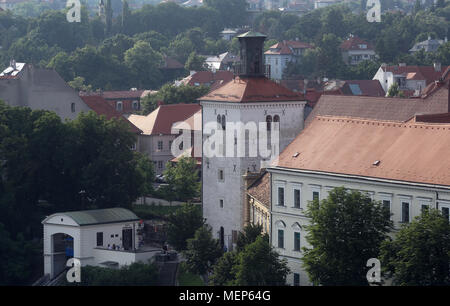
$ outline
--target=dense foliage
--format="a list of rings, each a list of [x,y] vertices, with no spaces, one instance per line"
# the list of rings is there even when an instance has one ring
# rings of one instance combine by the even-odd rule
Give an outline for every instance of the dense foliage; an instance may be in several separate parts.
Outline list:
[[[238,244],[236,250],[227,252],[221,257],[214,266],[210,280],[211,284],[218,286],[232,285],[237,286],[274,286],[285,285],[286,277],[290,270],[287,266],[286,260],[280,260],[277,252],[275,252],[270,244],[268,235],[261,235],[262,226],[257,226],[249,225],[245,227],[243,232],[239,233]]]
[[[158,284],[159,268],[153,263],[149,264],[139,262],[117,269],[105,268],[94,266],[86,266],[81,268],[81,283],[67,283],[64,285],[73,286],[155,286]]]
[[[425,210],[422,215],[417,217],[410,223],[402,227],[393,240],[389,240],[382,244],[381,259],[382,266],[389,276],[393,277],[394,284],[399,285],[422,286],[450,286],[450,223],[436,208],[429,211]]]
[[[39,241],[42,237],[41,222],[46,215],[61,211],[116,207],[131,207],[131,203],[139,196],[146,193],[153,179],[153,165],[149,159],[130,150],[135,141],[135,135],[129,131],[129,126],[122,120],[107,120],[92,112],[80,114],[76,120],[64,123],[54,112],[7,106],[0,101],[0,225],[1,236],[4,241],[3,246],[9,245],[7,254],[27,267],[29,254],[22,254],[28,247],[32,241]],[[23,280],[26,274],[19,270],[13,261],[0,261],[0,274],[8,274],[11,282]]]
[[[168,239],[168,243],[178,251],[187,250],[187,240],[194,237],[197,230],[205,224],[205,220],[203,218],[201,209],[196,205],[188,203],[184,205],[180,208],[174,213],[169,216]]]
[[[303,248],[304,253],[303,260],[304,266],[312,282],[316,284],[327,285],[368,285],[366,277],[366,263],[371,258],[378,258],[381,243],[387,238],[387,234],[392,228],[389,210],[380,203],[372,200],[369,196],[357,191],[350,191],[342,187],[331,190],[327,199],[321,201],[315,200],[309,203],[306,215],[311,218],[310,225],[305,226],[308,232],[306,238],[312,248]]]

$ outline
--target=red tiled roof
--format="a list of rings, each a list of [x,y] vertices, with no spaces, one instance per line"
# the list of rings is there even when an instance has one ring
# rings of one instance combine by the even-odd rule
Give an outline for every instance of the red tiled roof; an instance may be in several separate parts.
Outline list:
[[[173,58],[169,57],[165,56],[167,57],[164,57],[164,63],[162,67],[160,68],[165,69],[184,69],[184,67],[180,62]]]
[[[309,124],[317,116],[344,116],[348,117],[387,120],[406,121],[418,114],[442,113],[449,112],[448,92],[446,88],[442,88],[433,95],[425,99],[419,98],[396,98],[376,97],[356,96],[334,95],[322,95],[317,104],[305,121],[305,126]]]
[[[383,69],[396,75],[402,75],[412,80],[425,80],[427,85],[435,81],[440,79],[443,74],[450,66],[441,66],[441,68],[438,72],[433,66],[387,66]]]
[[[170,104],[166,105],[161,105],[155,110],[147,116],[133,115],[126,116],[130,121],[142,130],[145,135],[156,135],[160,134],[167,135],[171,135],[171,132],[173,124],[185,120],[201,109],[200,104]]]
[[[126,121],[130,127],[132,132],[139,134],[143,132],[133,124],[119,113],[115,111],[115,109],[109,105],[107,101],[102,97],[98,95],[91,95],[89,96],[80,96],[81,99],[95,112],[99,115],[104,115],[108,121],[114,118]]]
[[[373,50],[374,48],[372,44],[367,42],[356,36],[352,36],[354,37],[351,37],[341,43],[340,48],[344,50]],[[359,44],[360,45],[367,45],[367,48],[364,49],[360,48]]]
[[[139,99],[144,91],[144,90],[131,90],[127,91],[103,91],[101,94],[103,98],[108,99]]]
[[[266,170],[256,181],[251,184],[247,190],[247,193],[254,198],[259,202],[265,206],[269,208],[270,208],[270,199],[271,201],[270,192],[271,188],[270,187],[270,175]]]
[[[320,117],[315,118],[286,148],[280,155],[278,162],[274,166],[286,168],[352,175],[402,181],[450,186],[450,158],[446,158],[450,149],[450,124],[400,123],[402,122],[369,120],[338,117]],[[378,166],[373,164],[379,160]]]
[[[199,71],[193,74],[190,78],[188,82],[188,85],[194,86],[196,83],[201,84],[206,84],[210,85],[215,83],[216,82],[221,81],[228,82],[233,79],[234,74],[230,71],[219,70],[214,73],[210,71]]]
[[[307,43],[302,42],[298,41],[282,41],[271,46],[268,51],[265,52],[265,54],[274,54],[279,55],[292,54],[291,48],[296,49],[302,49],[313,48],[313,46]],[[278,50],[273,50],[273,49],[277,49]]]
[[[264,77],[254,78],[243,78],[237,77],[234,79],[213,91],[198,99],[204,101],[213,101],[238,103],[261,102],[271,102],[294,101],[304,101],[304,97],[301,93],[296,93]]]

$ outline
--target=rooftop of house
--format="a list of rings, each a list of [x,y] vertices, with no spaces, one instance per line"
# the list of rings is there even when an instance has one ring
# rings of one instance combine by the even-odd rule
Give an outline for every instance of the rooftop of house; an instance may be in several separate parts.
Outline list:
[[[174,130],[175,129],[186,130],[197,131],[201,131],[202,129],[202,113],[201,109],[183,121],[177,122],[173,125]]]
[[[432,82],[439,79],[445,71],[449,66],[440,65],[430,66],[423,66],[409,65],[399,64],[401,65],[387,66],[381,68],[386,72],[390,72],[397,76],[402,76],[409,80],[425,80],[427,85]]]
[[[429,36],[428,39],[417,43],[408,51],[413,52],[419,51],[423,49],[426,52],[432,52],[436,51],[439,47],[441,45],[445,43],[446,42],[446,38],[445,40],[433,39]]]
[[[450,123],[450,112],[447,113],[433,114],[420,115],[416,115],[412,121],[414,122],[418,122],[437,123]]]
[[[171,57],[165,56],[164,55],[164,60],[161,69],[184,69],[184,65],[182,64],[177,60]]]
[[[341,43],[340,48],[347,51],[354,50],[374,50],[374,48],[372,44],[356,36],[350,36],[349,38]]]
[[[115,110],[104,98],[99,95],[91,95],[87,96],[79,96],[84,102],[90,108],[99,115],[103,115],[108,120],[115,118],[120,120],[124,120],[130,127],[131,131],[138,134],[142,133],[142,130],[141,130]]]
[[[261,176],[260,176],[248,187],[247,192],[248,194],[257,200],[262,204],[268,208],[270,208],[271,202],[270,204],[271,199],[270,192],[271,188],[270,187],[270,174],[266,171],[264,171]]]
[[[206,95],[200,98],[201,101],[215,101],[220,102],[241,103],[264,102],[302,101],[305,101],[303,94],[299,93],[296,93],[277,83],[264,77],[257,77],[247,78],[235,77],[235,78],[217,89],[210,92]]]
[[[329,116],[318,116],[292,141],[280,155],[278,161],[271,166],[292,169],[348,175],[370,178],[375,178],[417,183],[440,185],[450,187],[450,158],[443,158],[450,150],[450,123],[439,124],[433,123],[407,123],[396,121],[374,120]]]
[[[233,72],[229,71],[221,70],[217,70],[216,72],[208,71],[199,71],[194,73],[183,79],[181,83],[186,85],[195,86],[204,85],[211,86],[211,91],[219,87],[219,86],[232,80],[234,76]]]
[[[293,49],[305,49],[314,48],[313,46],[307,43],[302,42],[294,40],[295,41],[282,41],[270,46],[269,50],[264,53],[267,55],[289,55],[293,54]]]
[[[335,95],[322,95],[312,111],[306,119],[305,126],[309,125],[316,116],[342,116],[358,118],[385,120],[406,121],[418,114],[443,113],[450,111],[449,107],[448,90],[444,86],[433,94],[425,98],[399,98],[377,97],[357,96]]]
[[[75,221],[79,226],[94,225],[102,224],[117,223],[125,222],[136,221],[140,220],[134,213],[127,209],[121,208],[109,208],[107,209],[87,210],[79,211],[75,211],[56,213],[44,219],[41,223],[46,223],[51,217],[56,216],[65,216],[69,217]]]
[[[384,97],[385,93],[379,81],[377,80],[335,80],[326,82],[323,88],[326,95],[331,92],[334,94],[353,95],[365,96]]]
[[[7,79],[16,78],[26,65],[26,63],[14,62],[16,61],[12,60],[7,68],[0,73],[0,79]]]
[[[155,110],[146,116],[130,114],[132,115],[126,115],[126,118],[140,129],[142,130],[144,135],[172,135],[172,126],[176,123],[185,120],[201,109],[200,104],[169,104],[167,105],[161,105]]]

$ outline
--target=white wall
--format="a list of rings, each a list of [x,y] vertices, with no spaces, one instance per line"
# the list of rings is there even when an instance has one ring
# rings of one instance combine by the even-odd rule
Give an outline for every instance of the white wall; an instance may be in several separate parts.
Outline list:
[[[225,228],[225,242],[227,246],[227,236],[231,239],[232,231],[238,231],[242,230],[243,219],[244,183],[242,176],[247,170],[254,171],[259,171],[261,164],[261,158],[257,157],[221,157],[207,158],[204,155],[202,163],[202,177],[203,189],[202,193],[203,215],[207,219],[207,223],[212,226],[215,237],[219,237],[220,226]],[[280,115],[280,151],[289,144],[302,129],[304,125],[303,114],[305,102],[246,103],[223,103],[203,101],[203,126],[208,122],[217,122],[217,114],[226,115],[227,122],[265,122],[266,115]],[[224,181],[219,181],[218,169],[224,170]],[[224,200],[224,207],[220,208],[220,199]],[[208,136],[204,134],[204,140]]]
[[[332,177],[323,175],[280,171],[269,169],[272,174],[272,227],[271,240],[275,250],[288,260],[293,273],[301,273],[300,280],[302,285],[310,285],[309,279],[301,276],[305,273],[300,264],[302,252],[294,251],[294,232],[299,230],[301,239],[301,247],[309,247],[305,239],[306,232],[303,226],[309,222],[305,215],[305,209],[308,202],[312,200],[312,194],[314,190],[320,191],[320,199],[325,199],[332,188],[343,186],[347,188],[366,192],[376,200],[391,199],[391,209],[394,226],[398,229],[401,224],[401,201],[410,200],[410,220],[421,214],[421,204],[429,204],[432,208],[450,207],[450,188],[445,191],[427,187],[416,187],[403,184],[397,184],[358,179]],[[293,208],[293,186],[300,186],[301,194],[301,209]],[[277,206],[278,186],[285,186],[285,207]],[[284,248],[278,248],[278,229],[284,229]],[[436,202],[436,191],[438,191],[440,202]],[[287,280],[293,281],[292,273]]]

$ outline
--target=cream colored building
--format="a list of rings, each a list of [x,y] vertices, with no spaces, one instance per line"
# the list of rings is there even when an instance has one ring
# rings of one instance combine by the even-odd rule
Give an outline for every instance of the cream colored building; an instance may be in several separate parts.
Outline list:
[[[450,124],[417,122],[397,122],[318,116],[308,126],[282,153],[277,164],[268,168],[271,178],[271,242],[276,251],[287,260],[292,273],[286,278],[289,285],[310,285],[310,280],[302,265],[302,247],[308,247],[305,228],[309,221],[305,214],[308,202],[316,198],[320,200],[325,199],[332,188],[344,186],[349,189],[364,192],[373,199],[381,202],[390,208],[395,228],[399,228],[401,224],[409,222],[415,217],[420,215],[422,210],[427,207],[436,208],[448,217],[450,208],[450,159],[447,154],[450,150]]]

